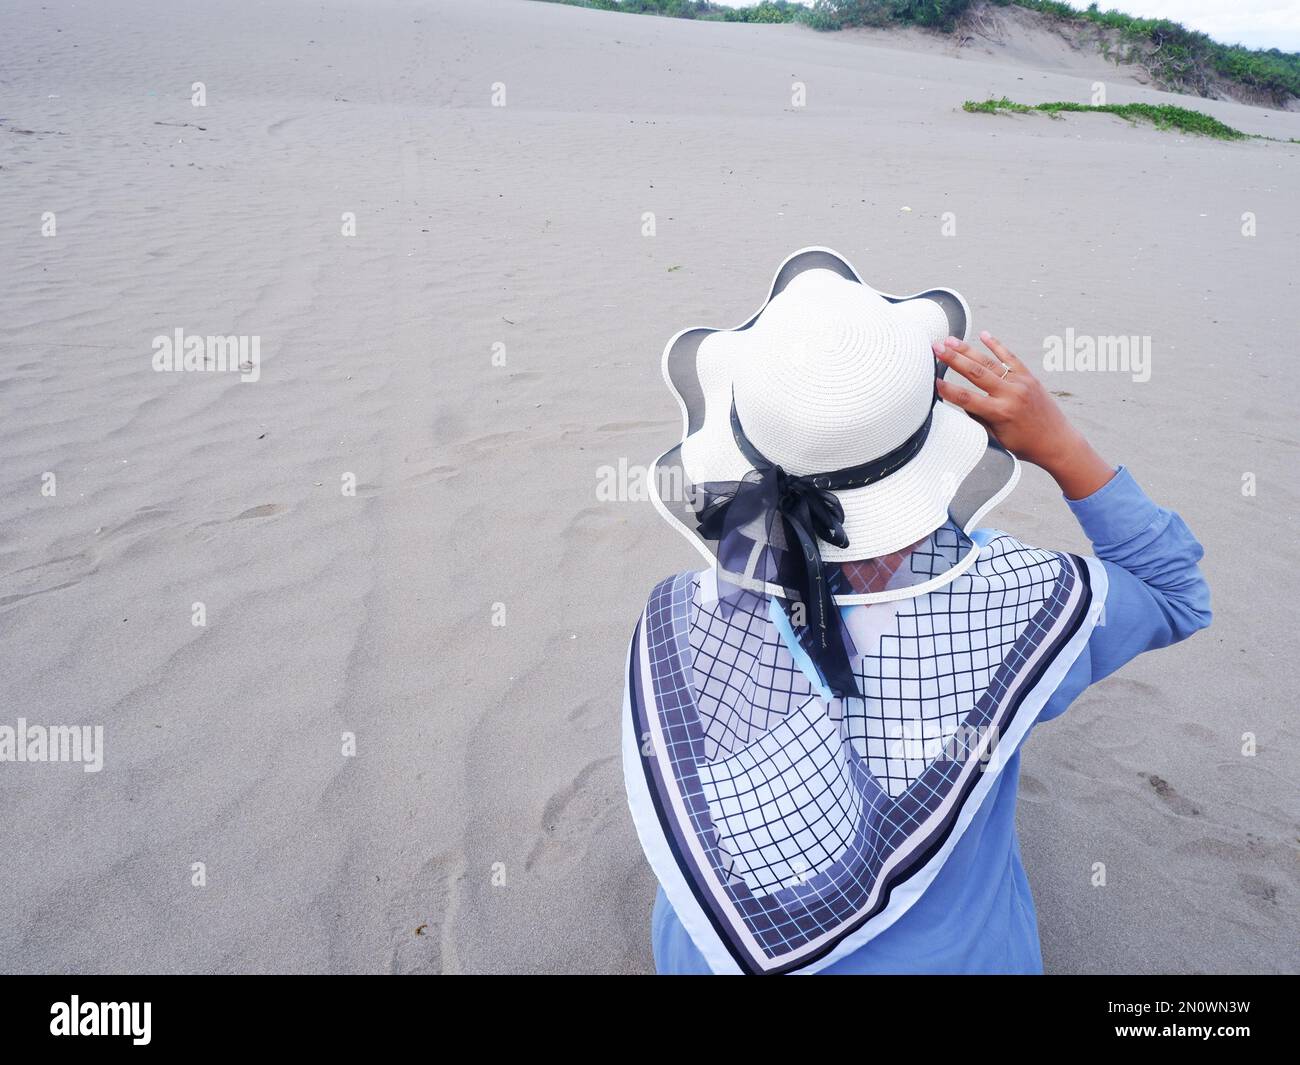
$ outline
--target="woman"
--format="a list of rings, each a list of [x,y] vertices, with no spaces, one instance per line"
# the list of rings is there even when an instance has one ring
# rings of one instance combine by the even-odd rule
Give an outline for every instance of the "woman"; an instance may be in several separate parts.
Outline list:
[[[1020,747],[1033,725],[1061,714],[1081,691],[1138,654],[1185,638],[1211,621],[1199,545],[1179,517],[1149,500],[1126,469],[1104,462],[1020,359],[986,332],[983,352],[965,342],[969,312],[960,295],[944,288],[903,299],[876,292],[837,253],[814,247],[782,263],[764,308],[736,330],[685,330],[669,342],[663,368],[684,412],[683,441],[658,460],[656,484],[680,483],[683,499],[657,498],[660,509],[713,563],[706,571],[669,578],[654,590],[630,646],[624,714],[624,776],[640,840],[661,885],[651,924],[656,966],[662,973],[1038,973],[1042,968],[1034,906],[1017,847],[1014,818]],[[1015,485],[1022,459],[1050,473],[1094,546],[1094,559],[1033,548],[1002,532],[974,526]]]

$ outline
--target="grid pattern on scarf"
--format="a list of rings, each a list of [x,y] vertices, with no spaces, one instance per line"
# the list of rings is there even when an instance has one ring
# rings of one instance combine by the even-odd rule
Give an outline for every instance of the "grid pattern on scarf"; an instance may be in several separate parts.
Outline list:
[[[995,542],[981,567],[951,585],[911,601],[896,615],[894,632],[885,634],[877,647],[865,649],[854,664],[862,697],[834,701],[831,715],[843,720],[845,736],[890,797],[901,795],[945,749],[1036,612],[1042,607],[1059,575],[1061,561],[1054,553],[1021,547],[1011,550]]]
[[[941,590],[904,602],[880,644],[854,661],[864,697],[821,703],[769,619],[766,599],[746,592],[728,602],[702,601],[698,579],[691,584],[690,662],[705,754],[694,766],[712,821],[724,869],[758,899],[783,891],[847,893],[832,910],[846,906],[873,882],[882,862],[938,805],[965,763],[947,745],[960,728],[980,730],[1006,681],[989,686],[1004,660],[1014,668],[1026,653],[1016,645],[1046,605],[1060,605],[1061,557],[1003,537],[988,544],[975,567]],[[780,940],[798,934],[781,932],[779,922],[768,930]],[[754,917],[770,924],[780,910]],[[1046,629],[1039,619],[1029,642]]]
[[[794,662],[769,617],[766,598],[740,590],[730,602],[703,603],[698,579],[691,586],[692,620],[689,633],[695,689],[704,738],[706,759],[710,762],[745,748],[768,732],[813,694],[812,686]]]
[[[750,746],[729,757],[699,768],[699,777],[710,806],[720,849],[730,861],[729,874],[743,880],[754,893],[762,894],[801,883],[842,856],[850,845],[860,816],[861,798],[853,783],[853,771],[840,738],[838,727],[826,714],[820,702],[814,699],[799,707]]]

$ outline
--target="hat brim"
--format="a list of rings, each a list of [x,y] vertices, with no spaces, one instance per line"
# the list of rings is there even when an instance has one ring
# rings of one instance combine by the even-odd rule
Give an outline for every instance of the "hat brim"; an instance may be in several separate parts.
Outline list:
[[[992,439],[980,425],[958,408],[940,401],[927,442],[913,460],[896,473],[870,486],[836,493],[845,511],[844,528],[850,545],[846,550],[822,543],[822,558],[830,563],[879,557],[916,543],[950,519],[967,532],[1014,488],[1020,473],[1018,461]],[[732,330],[698,327],[679,331],[665,346],[662,363],[664,379],[678,400],[683,418],[682,441],[655,460],[649,490],[656,509],[712,563],[716,561],[715,544],[697,535],[692,486],[709,481],[739,480],[751,468],[736,446],[729,426],[730,386],[725,373],[700,371],[700,345],[711,333],[744,331],[752,326],[773,299],[800,273],[814,269],[829,270],[857,283],[866,284],[848,261],[830,249],[810,246],[791,255],[778,268],[764,303],[743,323]],[[942,308],[951,335],[968,339],[970,314],[964,299],[952,289],[936,288],[907,297],[878,293],[892,304],[926,298]],[[868,602],[919,594],[952,579],[974,561],[975,550],[957,567],[932,581],[900,591],[836,597],[842,604]],[[690,440],[690,472],[682,461],[682,444]],[[769,594],[781,594],[783,589],[761,585]],[[941,377],[948,367],[936,360],[936,371]]]

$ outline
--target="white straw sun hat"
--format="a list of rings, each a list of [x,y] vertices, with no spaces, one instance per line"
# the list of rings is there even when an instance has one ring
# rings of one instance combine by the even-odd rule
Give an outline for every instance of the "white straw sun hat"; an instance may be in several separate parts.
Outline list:
[[[830,249],[813,247],[794,253],[779,267],[764,305],[741,326],[728,330],[695,327],[676,334],[665,348],[662,371],[683,410],[683,440],[657,460],[650,490],[657,509],[712,562],[718,547],[697,531],[701,486],[742,480],[754,470],[752,450],[790,474],[808,476],[844,470],[887,455],[919,434],[924,439],[895,471],[868,485],[833,492],[845,512],[841,522],[848,546],[818,541],[822,561],[832,563],[879,558],[917,543],[950,521],[964,533],[1015,486],[1019,464],[962,410],[937,399],[933,380],[947,368],[935,359],[930,344],[951,335],[967,339],[970,313],[964,299],[952,289],[935,289],[905,298],[881,293],[864,283],[849,263]],[[866,602],[917,594],[953,578],[973,562],[978,550],[969,544],[961,558],[903,591],[835,596],[840,603]],[[740,576],[752,587],[779,595],[785,590],[757,578],[752,568]]]

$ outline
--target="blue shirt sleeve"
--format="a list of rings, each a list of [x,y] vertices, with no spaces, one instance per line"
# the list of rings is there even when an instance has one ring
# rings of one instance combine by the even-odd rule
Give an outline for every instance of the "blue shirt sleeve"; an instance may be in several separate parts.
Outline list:
[[[1177,513],[1158,506],[1146,495],[1126,468],[1121,465],[1110,482],[1083,500],[1066,500],[1106,570],[1109,586],[1101,620],[1090,637],[1086,653],[1086,667],[1065,689],[1077,689],[1105,678],[1139,654],[1178,642],[1211,623],[1209,587],[1197,564],[1203,556],[1203,548]],[[1078,691],[1063,689],[1039,718],[1045,720],[1063,711]]]

